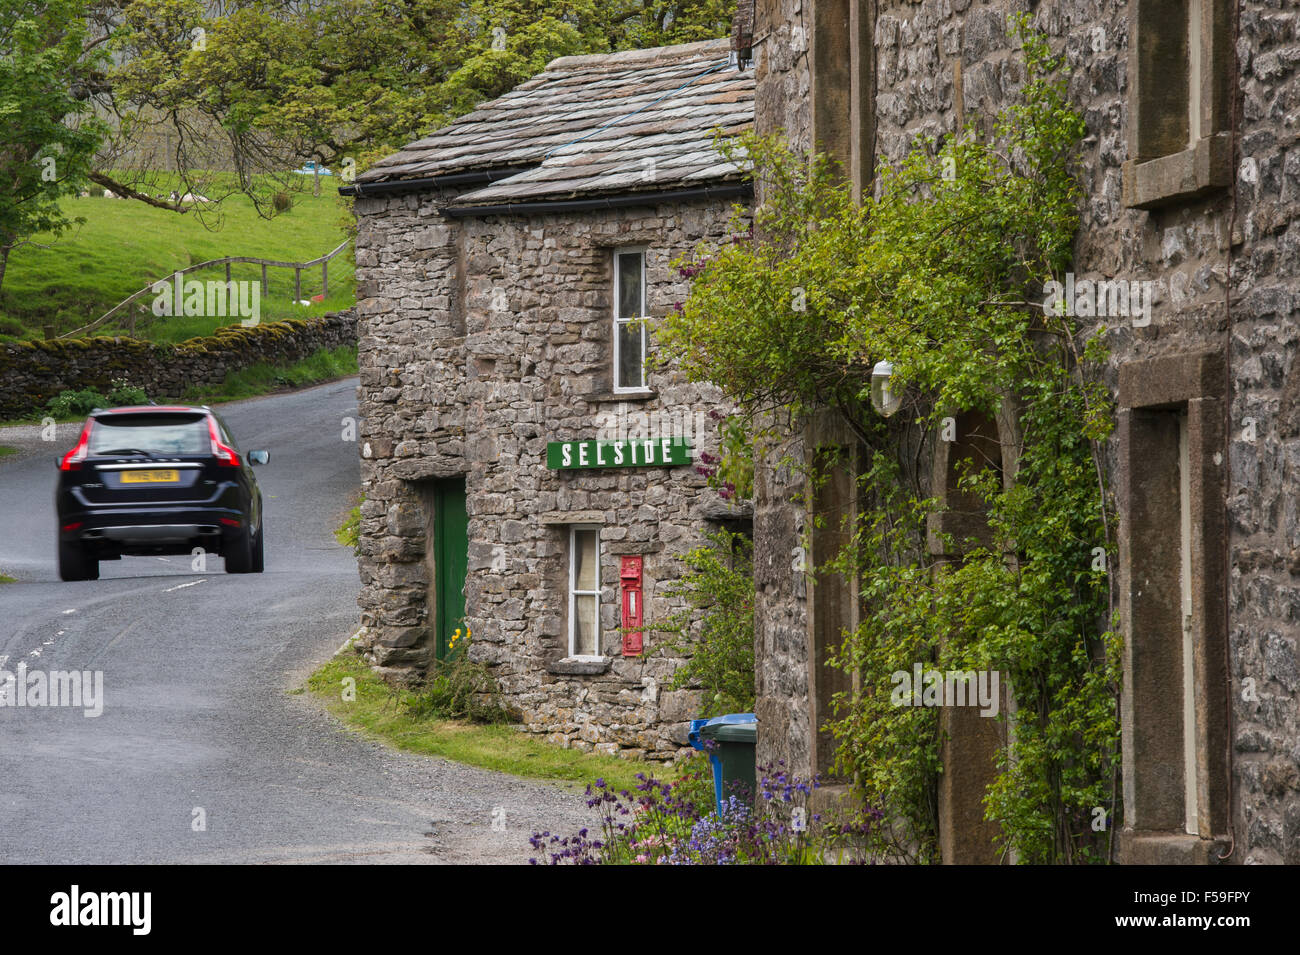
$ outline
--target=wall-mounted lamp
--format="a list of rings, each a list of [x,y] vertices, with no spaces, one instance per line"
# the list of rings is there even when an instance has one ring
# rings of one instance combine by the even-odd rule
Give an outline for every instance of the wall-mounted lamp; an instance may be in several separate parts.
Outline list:
[[[882,360],[876,363],[872,372],[870,390],[871,403],[877,412],[885,417],[889,417],[898,411],[902,403],[902,394],[895,394],[891,388],[891,381],[893,373],[893,366],[891,362]]]

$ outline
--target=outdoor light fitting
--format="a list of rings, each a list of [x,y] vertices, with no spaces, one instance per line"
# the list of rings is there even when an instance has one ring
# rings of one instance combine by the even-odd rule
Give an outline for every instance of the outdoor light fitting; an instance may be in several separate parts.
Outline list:
[[[891,362],[883,360],[876,363],[872,371],[870,391],[871,402],[876,411],[884,417],[890,417],[898,411],[902,403],[902,397],[892,391],[890,385],[893,372],[893,366]]]

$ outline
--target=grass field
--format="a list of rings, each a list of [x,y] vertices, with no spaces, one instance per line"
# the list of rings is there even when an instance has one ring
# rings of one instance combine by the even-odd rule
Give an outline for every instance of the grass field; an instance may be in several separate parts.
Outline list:
[[[252,256],[285,261],[307,261],[323,255],[343,241],[348,214],[337,193],[338,178],[323,178],[321,197],[312,197],[310,177],[302,177],[301,190],[291,194],[292,208],[267,220],[259,217],[251,202],[242,196],[227,198],[205,224],[193,211],[182,215],[129,200],[103,198],[101,188],[88,197],[64,200],[65,214],[87,220],[59,238],[36,236],[33,244],[13,251],[0,295],[0,337],[37,338],[48,322],[61,334],[90,322],[133,293],[183,267],[224,256]],[[261,299],[261,321],[308,317],[348,307],[355,301],[353,256],[349,248],[329,263],[330,298],[306,308],[293,303],[294,270],[271,268],[268,274],[269,289]],[[174,342],[209,333],[217,327],[239,320],[214,316],[158,317],[151,312],[152,294],[134,305],[137,335],[153,340]],[[308,299],[321,292],[321,270],[317,267],[302,272],[302,297]],[[260,281],[259,265],[234,265],[232,280]],[[224,266],[186,275],[186,279],[224,281]],[[125,323],[95,331],[95,335],[124,333]]]

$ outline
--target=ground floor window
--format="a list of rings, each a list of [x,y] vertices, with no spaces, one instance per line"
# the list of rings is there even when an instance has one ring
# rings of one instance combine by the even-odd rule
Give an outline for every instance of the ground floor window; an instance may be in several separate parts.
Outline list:
[[[569,612],[569,656],[574,657],[600,657],[600,557],[599,528],[587,526],[575,526],[570,529]]]

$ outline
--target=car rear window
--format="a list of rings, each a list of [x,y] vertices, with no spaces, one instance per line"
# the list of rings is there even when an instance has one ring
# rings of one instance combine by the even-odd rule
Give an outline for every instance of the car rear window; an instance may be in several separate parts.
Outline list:
[[[211,442],[206,415],[164,414],[127,414],[97,417],[90,433],[89,454],[96,455],[141,451],[157,455],[175,456],[186,455],[203,455],[211,453]]]

